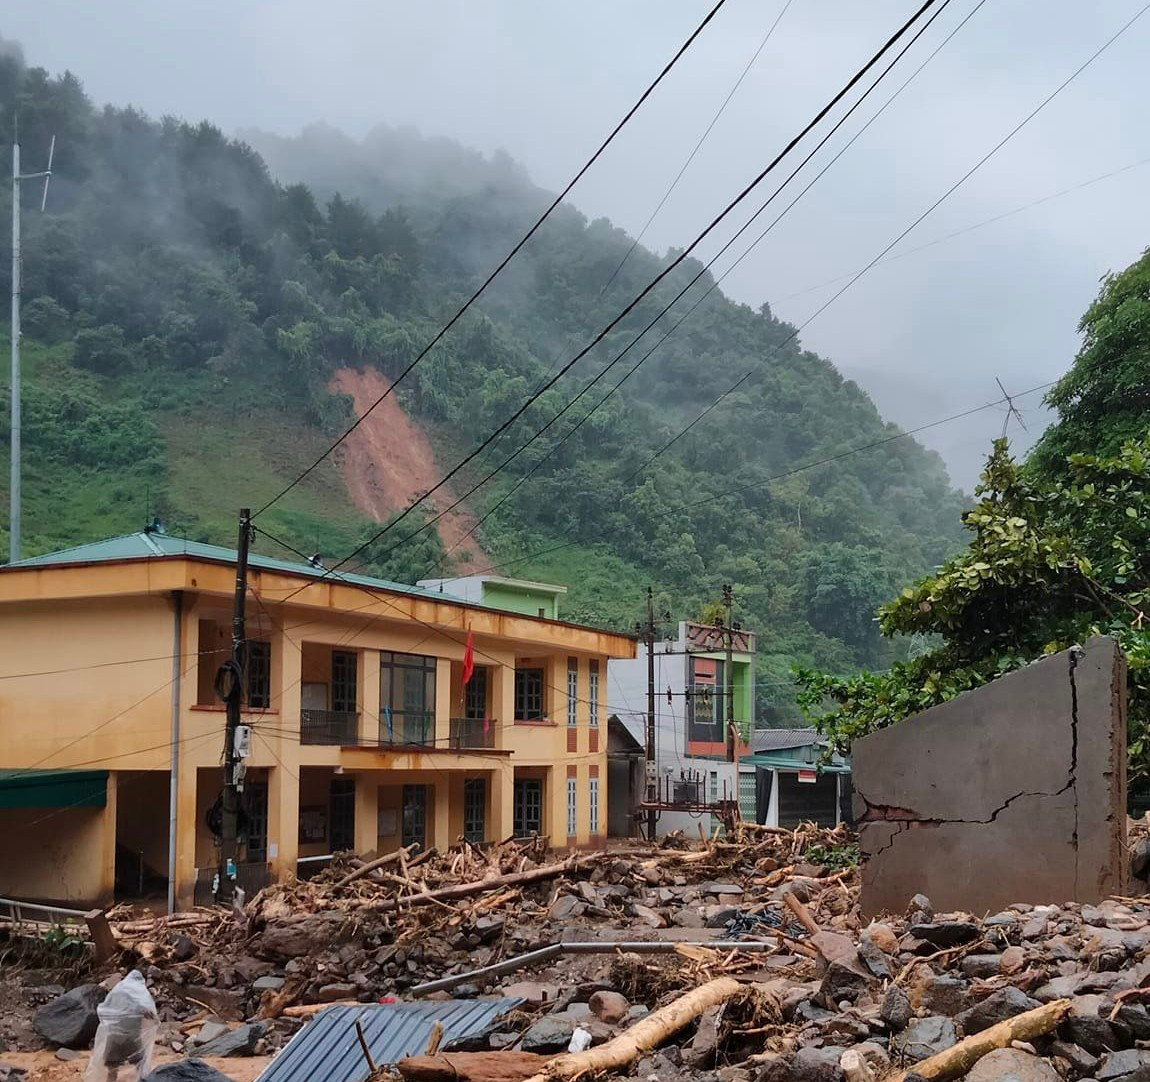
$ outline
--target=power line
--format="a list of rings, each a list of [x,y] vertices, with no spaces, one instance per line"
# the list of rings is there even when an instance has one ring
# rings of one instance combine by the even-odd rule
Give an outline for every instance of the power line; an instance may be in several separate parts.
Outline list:
[[[794,339],[885,256],[1016,135],[1133,25],[1150,7],[1149,2],[1133,16],[1085,61],[1048,95],[936,200],[864,267],[853,275],[850,279],[772,351],[772,356]],[[628,481],[646,469],[651,463],[691,430],[754,374],[754,370],[750,370],[737,380],[712,403],[661,447],[627,478]]]
[[[896,261],[1017,215],[1025,211],[1115,177],[1131,170],[1150,164],[1150,158],[1144,158],[1026,203],[1013,209],[969,225],[921,244],[883,258],[876,265],[883,265]],[[851,277],[854,271],[780,297],[779,301],[790,300],[828,287]]]
[[[670,507],[656,515],[652,519],[665,518],[700,505],[757,488],[770,483],[851,457],[856,454],[868,451],[1001,405],[1006,400],[997,399],[913,428],[886,436],[859,446],[835,453],[753,482]],[[503,570],[571,547],[600,539],[598,535],[585,535],[517,557],[499,561],[471,573],[477,575]],[[1013,396],[1018,399],[1048,388],[1059,382],[1055,380],[1032,387]]]
[[[642,364],[667,341],[802,198],[885,111],[917,76],[982,7],[987,0],[980,0],[977,4],[855,134],[820,170],[760,234],[735,262],[722,273],[675,323],[580,420],[573,425],[492,508],[485,512],[451,548],[456,548],[493,514],[603,405],[631,378]],[[668,311],[728,249],[770,203],[825,144],[879,84],[885,76],[944,9],[940,8],[884,71],[880,77],[840,120],[759,210],[727,243],[667,306]],[[649,325],[559,412],[516,452],[479,483],[434,518],[404,539],[409,540],[438,521],[489,480],[548,428],[598,382],[656,323],[658,318]]]
[[[333,571],[352,560],[402,521],[424,501],[464,468],[505,432],[539,397],[594,348],[664,279],[674,271],[759,185],[795,147],[858,83],[937,0],[926,0],[919,8],[882,46],[874,55],[786,146],[727,205],[683,251],[674,259],[615,317],[538,392],[532,395],[484,441],[451,469],[427,492],[416,500],[335,566]],[[944,7],[951,0],[941,0]]]
[[[379,406],[444,337],[486,290],[494,280],[531,239],[556,208],[595,163],[724,5],[727,0],[718,0],[691,34],[587,161],[511,250],[428,343],[366,411],[307,468],[252,515],[253,520],[282,498],[308,476],[359,427],[362,422]]]
[[[662,197],[634,239],[623,257],[602,288],[600,295],[606,293],[642,240],[709,136],[760,55],[770,40],[775,30],[794,0],[786,0],[783,6],[712,118]]]

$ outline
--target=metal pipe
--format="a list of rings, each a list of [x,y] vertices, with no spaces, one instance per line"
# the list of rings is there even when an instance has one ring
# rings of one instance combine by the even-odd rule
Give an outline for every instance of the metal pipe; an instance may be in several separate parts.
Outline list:
[[[678,942],[677,941],[581,941],[556,943],[505,960],[495,964],[418,985],[410,989],[411,995],[418,997],[452,989],[461,984],[501,975],[566,954],[627,953],[672,953],[679,947],[704,947],[722,951],[741,950],[751,952],[759,952],[778,948],[779,941],[702,940]]]
[[[169,915],[176,913],[177,844],[178,795],[181,693],[183,642],[182,630],[183,596],[181,590],[172,591],[173,607],[173,643],[171,697],[171,742],[170,759],[168,884],[167,908]]]

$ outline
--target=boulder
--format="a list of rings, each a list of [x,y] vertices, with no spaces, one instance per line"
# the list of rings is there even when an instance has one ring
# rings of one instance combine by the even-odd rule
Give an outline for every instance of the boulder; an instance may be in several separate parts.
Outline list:
[[[317,994],[318,1001],[322,1003],[332,1003],[355,998],[359,993],[358,987],[354,984],[346,982],[338,982],[325,985],[319,988]]]
[[[962,1012],[966,1006],[967,983],[963,980],[955,977],[930,974],[915,984],[910,993],[910,999],[912,1006],[929,1014],[947,1015],[952,1017]]]
[[[871,942],[886,954],[894,954],[898,948],[898,939],[890,925],[880,922],[873,922],[863,931],[862,936]]]
[[[522,981],[505,986],[500,990],[500,994],[506,998],[521,999],[533,1006],[538,1006],[555,1001],[560,993],[557,985],[528,981]]]
[[[913,1019],[899,1035],[892,1039],[892,1047],[911,1062],[917,1062],[952,1047],[958,1040],[953,1019],[942,1016],[928,1016]]]
[[[913,923],[910,928],[910,934],[916,938],[924,941],[939,949],[947,949],[976,939],[981,933],[980,926],[972,922],[956,920],[952,921]]]
[[[1093,1076],[1099,1065],[1099,1059],[1079,1046],[1070,1042],[1056,1040],[1051,1043],[1051,1054],[1064,1060],[1069,1063],[1072,1070],[1079,1077]]]
[[[192,985],[186,987],[184,994],[187,998],[207,1007],[221,1019],[231,1021],[241,1021],[244,1017],[244,996],[242,992],[215,987]]]
[[[98,1026],[97,1006],[103,1001],[106,993],[97,984],[86,984],[77,987],[53,999],[39,1008],[35,1013],[33,1025],[35,1032],[45,1040],[55,1045],[75,1049],[87,1048],[94,1037]]]
[[[617,992],[611,991],[600,991],[593,994],[589,1001],[589,1007],[592,1014],[602,1022],[613,1025],[618,1023],[627,1017],[631,1005],[625,996]]]
[[[999,954],[973,954],[961,959],[960,968],[965,976],[975,979],[987,979],[997,975],[1001,972],[1001,962],[1003,955]]]
[[[1060,1030],[1066,1039],[1099,1056],[1118,1047],[1119,1042],[1113,1027],[1104,1015],[1109,1013],[1110,1002],[1100,995],[1073,996],[1069,1013]]]
[[[822,1048],[804,1047],[793,1056],[780,1056],[767,1064],[760,1075],[760,1082],[842,1082],[843,1077],[839,1061],[844,1049],[835,1045]]]
[[[966,1075],[966,1082],[1061,1082],[1060,1077],[1050,1064],[1036,1056],[1016,1048],[1000,1048],[992,1051],[978,1061]]]
[[[257,1043],[267,1030],[267,1024],[258,1022],[237,1026],[226,1033],[198,1046],[196,1050],[200,1056],[221,1058],[240,1056],[249,1056],[254,1054]]]
[[[1136,1049],[1125,1049],[1107,1054],[1093,1076],[1100,1082],[1116,1082],[1120,1079],[1141,1082],[1150,1077],[1150,1052]]]
[[[891,984],[888,988],[883,998],[880,1009],[880,1018],[893,1030],[898,1031],[904,1029],[913,1016],[913,1009],[906,993],[896,985]]]
[[[586,910],[586,904],[572,894],[560,894],[549,908],[548,915],[552,921],[565,921],[582,915]]]
[[[143,1082],[233,1082],[228,1076],[198,1058],[187,1058],[158,1067],[146,1076]]]
[[[863,935],[860,939],[858,945],[858,954],[861,961],[874,977],[885,980],[891,977],[886,954],[867,936]]]
[[[552,1015],[543,1017],[531,1025],[524,1034],[520,1046],[523,1051],[544,1054],[566,1052],[574,1032],[575,1024],[572,1020]]]
[[[208,1020],[204,1023],[196,1034],[188,1040],[187,1044],[193,1048],[210,1042],[230,1032],[230,1027],[222,1022]]]
[[[978,1004],[959,1014],[957,1019],[966,1036],[983,1031],[991,1026],[1029,1010],[1038,1008],[1041,1004],[1013,986],[1008,986],[992,994]]]

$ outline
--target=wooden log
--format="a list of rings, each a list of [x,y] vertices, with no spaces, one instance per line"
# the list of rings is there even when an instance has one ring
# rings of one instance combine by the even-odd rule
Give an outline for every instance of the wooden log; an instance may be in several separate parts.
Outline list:
[[[792,912],[804,928],[812,935],[818,935],[821,929],[801,900],[793,892],[789,891],[784,895],[784,903]]]
[[[330,1007],[363,1006],[358,1000],[339,1000],[333,1002],[290,1006],[283,1009],[282,1013],[283,1017],[300,1018],[309,1018]]]
[[[410,1082],[521,1082],[542,1070],[551,1057],[520,1051],[503,1051],[466,1052],[410,1057],[399,1061],[395,1066],[402,1077]]]
[[[556,1079],[573,1079],[586,1073],[595,1073],[626,1067],[645,1052],[650,1051],[681,1030],[708,1008],[725,1002],[745,986],[730,977],[718,977],[694,988],[664,1007],[653,1012],[607,1043],[580,1053],[569,1053],[552,1060],[543,1071],[530,1077],[529,1082],[549,1082]]]
[[[397,898],[390,898],[371,903],[365,908],[380,912],[389,912],[409,907],[449,901],[507,887],[545,881],[572,872],[597,860],[597,855],[576,858],[559,864],[545,865],[537,868],[464,884],[459,884]]]
[[[401,854],[405,854],[417,848],[419,843],[412,843],[410,846],[387,854],[374,860],[365,863],[346,875],[335,884],[336,889],[342,888],[380,868],[401,860]]]
[[[963,1075],[984,1056],[996,1049],[1010,1047],[1013,1041],[1028,1041],[1052,1032],[1068,1014],[1071,1004],[1070,999],[1060,999],[1023,1013],[966,1038],[950,1048],[891,1076],[888,1082],[904,1082],[910,1073],[929,1082],[947,1082]]]

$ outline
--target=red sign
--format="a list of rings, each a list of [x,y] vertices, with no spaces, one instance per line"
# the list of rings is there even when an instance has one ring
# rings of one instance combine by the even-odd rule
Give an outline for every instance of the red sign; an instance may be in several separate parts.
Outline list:
[[[799,770],[797,778],[798,782],[803,783],[817,783],[817,773],[813,770]]]

